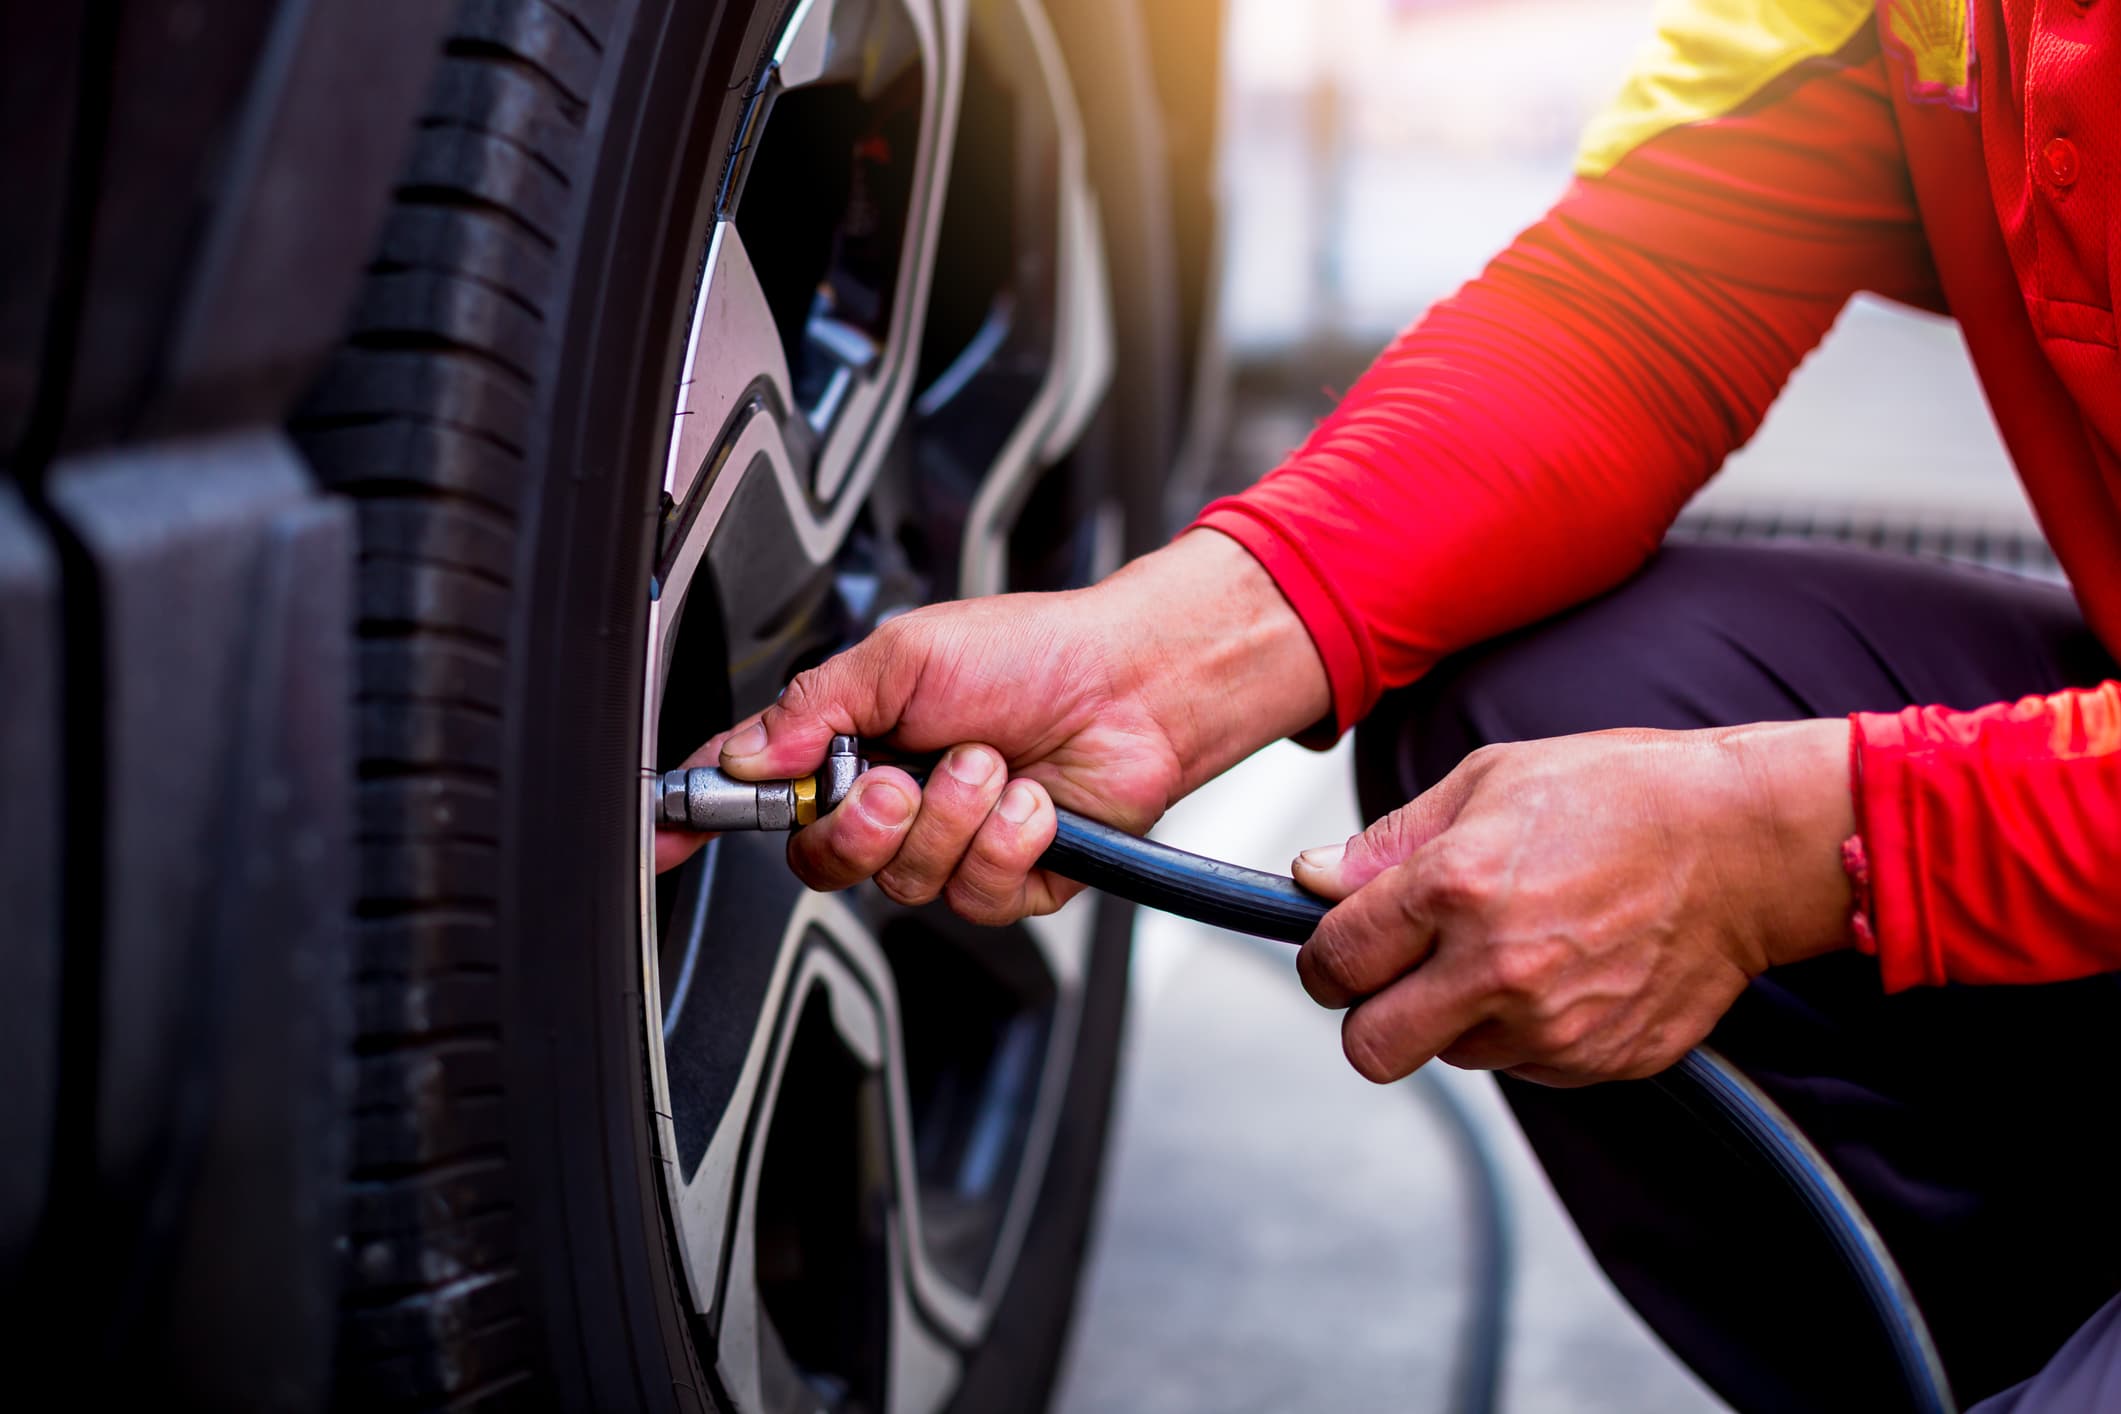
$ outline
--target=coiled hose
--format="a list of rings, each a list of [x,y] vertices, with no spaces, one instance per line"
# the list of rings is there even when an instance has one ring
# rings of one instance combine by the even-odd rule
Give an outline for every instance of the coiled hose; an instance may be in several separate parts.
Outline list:
[[[1923,1414],[1952,1414],[1957,1408],[1928,1328],[1899,1269],[1870,1220],[1821,1154],[1770,1098],[1711,1048],[1695,1048],[1655,1081],[1699,1118],[1736,1135],[1783,1179],[1836,1249],[1863,1291],[1895,1358],[1910,1405]],[[1194,855],[1061,810],[1056,837],[1041,866],[1135,903],[1246,934],[1295,944],[1307,940],[1330,905],[1288,878]],[[1476,1230],[1484,1254],[1456,1384],[1461,1414],[1488,1414],[1499,1383],[1512,1258],[1498,1168],[1472,1120],[1445,1087],[1436,1083],[1429,1091],[1476,1181]]]

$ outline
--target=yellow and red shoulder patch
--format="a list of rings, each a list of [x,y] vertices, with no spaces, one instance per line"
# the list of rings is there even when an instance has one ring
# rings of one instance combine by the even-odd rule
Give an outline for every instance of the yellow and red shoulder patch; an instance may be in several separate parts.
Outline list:
[[[1577,170],[1581,176],[1601,176],[1634,149],[1662,132],[1731,115],[1800,65],[1837,56],[1874,23],[1905,57],[1914,98],[1971,108],[1967,0],[1659,0],[1656,34],[1639,56],[1616,101],[1590,124],[1578,153]]]

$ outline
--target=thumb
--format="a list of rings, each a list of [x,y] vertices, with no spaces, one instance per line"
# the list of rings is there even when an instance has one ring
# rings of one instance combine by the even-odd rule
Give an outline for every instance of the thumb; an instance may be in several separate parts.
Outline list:
[[[881,737],[895,729],[918,681],[924,656],[914,640],[886,625],[861,643],[794,677],[775,704],[732,730],[721,746],[720,765],[738,778],[762,779],[801,774],[817,767],[834,736]]]
[[[1386,870],[1404,861],[1446,828],[1457,815],[1466,793],[1466,786],[1455,773],[1413,801],[1373,823],[1343,844],[1317,847],[1300,852],[1292,864],[1295,880],[1308,891],[1337,902],[1346,898]]]

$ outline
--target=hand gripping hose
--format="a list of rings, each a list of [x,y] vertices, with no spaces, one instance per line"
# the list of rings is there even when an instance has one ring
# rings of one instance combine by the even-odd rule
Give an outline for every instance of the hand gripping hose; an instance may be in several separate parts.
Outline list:
[[[1934,1343],[1900,1271],[1854,1198],[1787,1115],[1725,1059],[1702,1047],[1654,1080],[1691,1111],[1735,1138],[1780,1176],[1834,1246],[1864,1293],[1898,1366],[1912,1408],[1923,1414],[1949,1414],[1955,1407]],[[1052,871],[1135,903],[1245,934],[1294,943],[1307,941],[1330,905],[1286,877],[1216,861],[1134,836],[1061,809],[1055,839],[1039,862]],[[837,737],[819,774],[794,781],[742,782],[708,767],[656,774],[656,823],[703,831],[800,828],[840,803],[868,765],[855,738]],[[1464,1387],[1493,1389],[1500,1339],[1481,1342],[1487,1378],[1467,1381]],[[926,766],[908,764],[916,779],[926,778]]]
[[[1859,1204],[1813,1145],[1771,1099],[1717,1052],[1702,1046],[1654,1081],[1700,1118],[1734,1136],[1780,1176],[1836,1249],[1863,1291],[1896,1360],[1911,1408],[1925,1414],[1951,1414],[1957,1407],[1928,1328],[1896,1263]],[[1198,856],[1059,810],[1056,838],[1040,861],[1045,868],[1135,903],[1235,931],[1296,944],[1307,940],[1331,904],[1299,887],[1293,879]],[[1499,1343],[1485,1358],[1499,1363]]]

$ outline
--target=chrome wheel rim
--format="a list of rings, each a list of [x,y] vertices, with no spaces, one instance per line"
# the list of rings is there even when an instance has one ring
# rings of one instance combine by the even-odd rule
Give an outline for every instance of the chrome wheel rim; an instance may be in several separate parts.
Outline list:
[[[693,305],[669,448],[645,641],[640,903],[643,1010],[664,1191],[704,1356],[739,1409],[926,1411],[946,1405],[1012,1279],[1066,1091],[1092,931],[1086,906],[979,938],[935,910],[903,910],[869,887],[833,897],[806,893],[785,868],[780,837],[726,837],[660,885],[653,875],[651,772],[730,717],[762,705],[791,672],[905,606],[1017,583],[1021,545],[1054,542],[1025,510],[1081,434],[1111,375],[1110,311],[1078,120],[1051,34],[1034,0],[806,0],[792,11],[745,116],[741,156],[722,187]],[[968,192],[966,172],[1002,173],[1007,219],[993,218],[993,192]],[[1006,260],[990,259],[994,228],[1007,229]]]

